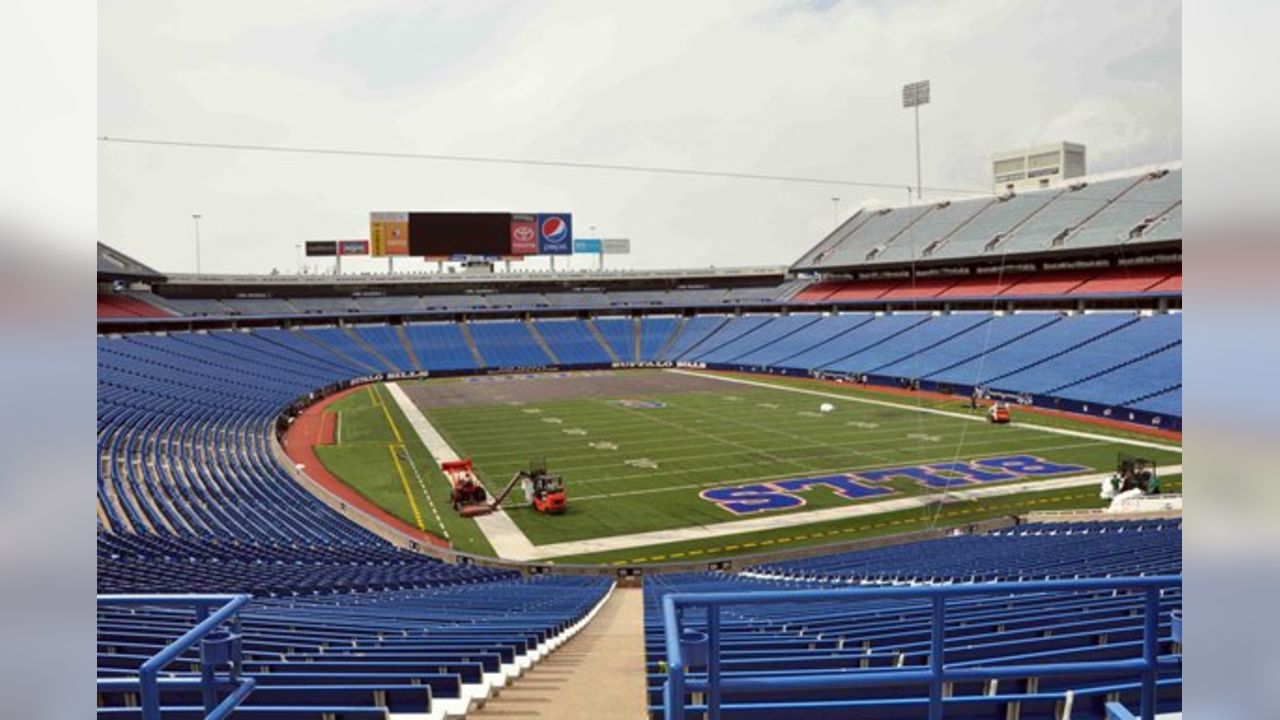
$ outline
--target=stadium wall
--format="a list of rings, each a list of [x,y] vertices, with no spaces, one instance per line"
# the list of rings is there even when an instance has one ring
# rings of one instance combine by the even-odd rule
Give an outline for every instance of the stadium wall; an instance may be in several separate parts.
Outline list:
[[[1102,419],[1150,429],[1181,433],[1182,417],[1159,414],[1117,406],[1110,406],[1045,395],[996,389],[987,391],[989,397],[1021,406]],[[728,363],[697,363],[688,366],[718,371],[740,372],[757,375],[820,379],[856,384],[871,388],[888,388],[928,392],[963,399],[970,397],[975,386],[885,375],[867,374],[861,375],[861,381],[852,374],[784,368],[753,366]]]

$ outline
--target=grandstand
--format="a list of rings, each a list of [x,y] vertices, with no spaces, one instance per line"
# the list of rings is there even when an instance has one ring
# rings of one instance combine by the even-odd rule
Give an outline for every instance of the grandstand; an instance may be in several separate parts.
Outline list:
[[[859,210],[789,267],[487,275],[374,274],[359,277],[164,275],[105,245],[98,245],[98,714],[102,718],[236,717],[276,720],[480,717],[529,713],[531,693],[568,685],[567,666],[633,718],[1104,718],[1122,708],[1174,714],[1181,708],[1181,519],[1164,515],[1087,522],[1037,522],[1022,509],[1095,505],[1097,477],[1049,473],[1058,494],[1028,491],[987,512],[955,489],[972,490],[960,454],[929,456],[927,443],[953,440],[926,420],[971,427],[975,443],[1017,443],[955,417],[972,396],[1015,402],[1056,433],[1035,453],[1076,452],[1078,444],[1130,440],[1146,452],[1181,453],[1149,438],[1180,439],[1182,329],[1181,166],[1074,179],[1070,185],[1016,195]],[[770,517],[775,529],[713,542],[718,523],[738,520],[690,492],[692,535],[680,535],[678,503],[657,504],[651,532],[664,537],[640,560],[608,553],[613,495],[591,494],[599,462],[568,459],[571,511],[562,519],[495,512],[486,521],[448,513],[448,491],[432,459],[494,423],[517,455],[515,422],[467,415],[466,400],[489,392],[496,406],[562,437],[585,437],[595,457],[617,451],[573,421],[622,412],[639,442],[739,446],[748,464],[797,462],[765,440],[835,457],[817,424],[816,399],[866,403],[868,415],[850,415],[833,447],[874,456],[871,468],[907,459],[928,465],[938,497],[843,524],[806,523],[803,513]],[[626,495],[658,491],[699,470],[694,456],[628,458]],[[718,392],[692,384],[686,418],[654,410],[680,401],[653,378],[718,378],[735,385]],[[851,474],[785,479],[794,494],[818,480],[860,495],[913,497],[910,483],[848,490]],[[715,486],[751,500],[787,495],[751,467]],[[520,560],[504,557],[497,542],[507,522],[535,550],[581,543],[583,549]],[[294,452],[349,441],[366,486],[346,485],[335,454]],[[578,377],[615,387],[615,395],[568,404]],[[409,395],[435,387],[438,407],[415,417]],[[784,410],[799,418],[742,430],[754,413]],[[880,423],[910,432],[908,445],[869,439]],[[802,512],[847,512],[811,493]],[[636,655],[625,671],[596,660],[616,651]],[[1103,468],[1052,455],[1063,468]],[[379,498],[409,498],[398,515]]]

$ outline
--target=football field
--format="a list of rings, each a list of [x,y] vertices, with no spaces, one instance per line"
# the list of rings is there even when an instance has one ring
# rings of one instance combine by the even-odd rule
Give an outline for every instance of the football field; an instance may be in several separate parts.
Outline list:
[[[960,522],[1040,508],[1099,506],[1096,482],[1061,482],[1112,470],[1120,451],[1150,457],[1166,468],[1182,464],[1174,444],[1058,418],[1016,412],[1013,426],[989,425],[963,401],[891,396],[854,387],[778,378],[733,376],[665,370],[630,370],[403,381],[399,387],[457,455],[471,458],[489,490],[498,491],[516,470],[542,463],[566,479],[570,509],[562,516],[543,516],[522,505],[518,490],[506,513],[534,546],[552,546],[591,560],[655,560],[750,550],[755,536],[801,544]],[[333,406],[340,416],[338,443],[318,450],[328,468],[391,512],[431,529],[438,524],[460,550],[487,550],[469,521],[455,516],[447,503],[447,483],[383,387],[354,395]],[[616,552],[601,552],[589,542],[624,537]],[[648,534],[664,542],[625,541]]]

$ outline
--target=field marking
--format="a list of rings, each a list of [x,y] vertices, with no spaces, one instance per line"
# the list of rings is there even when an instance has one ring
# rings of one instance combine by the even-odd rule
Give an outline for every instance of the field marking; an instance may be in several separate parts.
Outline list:
[[[783,463],[794,465],[803,465],[800,461],[790,460],[777,455],[769,451],[760,449],[746,444],[724,438],[713,433],[684,426],[648,413],[647,411],[615,406],[621,408],[624,412],[642,417],[652,422],[673,428],[678,432],[688,435],[696,435],[704,437],[719,443],[737,447],[744,451],[762,456],[772,462]]]
[[[935,502],[977,500],[1029,492],[1061,489],[1091,485],[1098,486],[1113,473],[1105,472],[1063,478],[934,493],[868,503],[764,517],[626,535],[581,540],[537,546],[532,556],[524,559],[538,560],[562,556],[592,554],[655,545],[758,532],[919,508]],[[1181,474],[1182,465],[1162,469],[1169,474]],[[776,541],[766,541],[742,543],[743,548]]]
[[[725,382],[787,391],[797,393],[842,400],[884,407],[903,409],[920,413],[954,418],[977,422],[987,422],[986,418],[932,408],[928,408],[820,391],[773,384],[739,378],[722,376],[676,369],[667,369],[665,372],[719,380]],[[1157,449],[1182,454],[1183,450],[1180,446],[1173,446],[1160,443],[1034,424],[1019,421],[1008,426],[1015,429],[1031,430],[1118,443],[1138,447]]]
[[[438,527],[446,540],[450,539],[450,533],[442,518],[421,474],[418,469],[412,455],[404,445],[399,446],[405,451],[405,458],[409,465],[427,501],[430,510],[436,522]]]
[[[873,459],[871,465],[858,464],[865,460],[848,457],[838,470],[852,470],[946,461],[956,456],[950,450],[945,456],[937,457],[932,446],[920,445],[901,457],[889,457],[857,449],[866,445],[876,445],[879,440],[866,443],[824,444],[811,443],[797,445],[786,450],[837,451],[841,456],[865,456]],[[740,450],[724,452],[670,454],[661,459],[669,463],[703,462],[721,458],[731,459],[755,454]],[[1040,443],[1058,442],[1060,438],[1045,436],[1018,445],[1019,449],[1028,452],[1101,446],[1109,444],[1101,441],[1041,446]],[[585,463],[569,462],[559,463],[558,467],[564,472],[587,472],[605,470],[612,472],[618,470],[616,462],[599,463],[593,462],[593,456],[582,456]],[[976,457],[991,454],[994,450],[982,450],[988,446],[1002,447],[1008,445],[1008,438],[992,438],[969,441],[965,446],[965,455]],[[718,460],[709,466],[698,466],[670,472],[681,474],[705,472],[733,467],[760,465],[758,460],[742,463],[726,463]],[[620,482],[644,476],[625,474],[606,474],[590,479],[575,481],[575,485]],[[486,459],[496,457],[520,457],[522,453],[487,454]],[[648,443],[626,443],[631,450]],[[680,450],[707,447],[702,445],[676,448]]]
[[[403,444],[403,439],[386,406],[379,395],[375,392],[375,396],[377,399],[376,405],[380,407],[388,425],[394,434],[397,444]]]
[[[532,551],[534,546],[504,510],[500,508],[491,513],[473,518],[478,528],[492,547],[497,557],[509,559],[524,559]],[[393,383],[386,385],[389,393],[429,453],[438,462],[461,459],[398,384]]]
[[[795,472],[789,472],[731,480],[717,480],[677,485],[666,485],[636,490],[575,496],[575,500],[580,501],[703,488],[730,487],[739,485],[795,478]],[[807,471],[806,476],[814,476],[830,474],[847,474],[914,465],[925,465],[953,460],[955,456],[949,453],[945,456],[927,457],[891,464],[863,466],[851,469],[848,465]],[[1030,454],[1043,451],[1064,450],[1096,446],[1100,443],[1088,442],[1033,448],[1028,448],[1024,452]],[[651,478],[651,475],[635,474],[597,480],[576,481],[574,485]],[[666,475],[700,472],[708,472],[711,468],[695,468],[683,470],[667,471]],[[729,468],[759,466],[753,462],[721,465],[716,467]],[[980,459],[987,454],[977,454],[973,458]]]
[[[407,477],[399,461],[398,455],[395,450],[396,445],[388,444],[387,448],[401,480],[404,491],[408,500],[414,517],[419,530],[425,531],[425,526],[418,506],[412,494],[410,485]]]

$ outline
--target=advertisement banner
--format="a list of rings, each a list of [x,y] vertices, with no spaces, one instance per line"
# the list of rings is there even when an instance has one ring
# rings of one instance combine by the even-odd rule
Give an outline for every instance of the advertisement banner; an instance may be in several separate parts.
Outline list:
[[[574,253],[583,254],[600,254],[602,251],[602,240],[598,238],[575,238],[573,242]]]
[[[305,255],[308,257],[331,257],[337,254],[337,241],[306,241],[305,246]]]
[[[605,254],[630,254],[630,238],[606,238],[602,240],[602,252]]]
[[[571,255],[573,250],[572,237],[572,219],[570,213],[541,213],[537,215],[538,231],[538,253],[545,255]]]
[[[512,255],[534,255],[538,253],[538,216],[527,214],[513,214],[511,218],[510,231],[510,251]]]
[[[371,254],[375,256],[404,256],[409,254],[409,212],[370,212],[370,234]]]
[[[337,243],[337,254],[343,256],[361,256],[369,254],[370,244],[369,240],[339,240]]]

